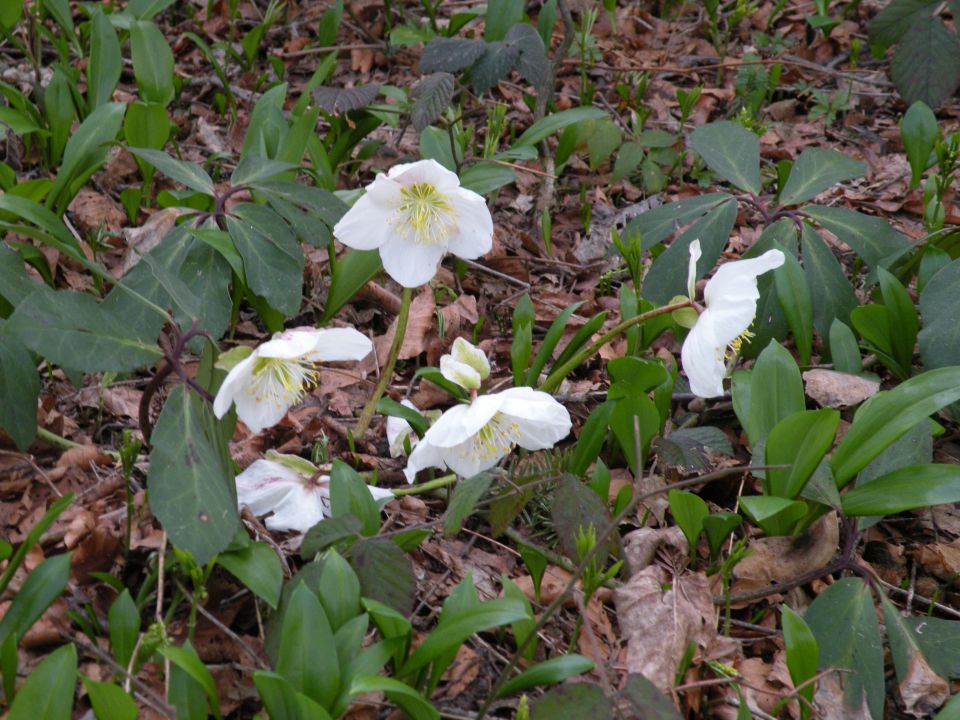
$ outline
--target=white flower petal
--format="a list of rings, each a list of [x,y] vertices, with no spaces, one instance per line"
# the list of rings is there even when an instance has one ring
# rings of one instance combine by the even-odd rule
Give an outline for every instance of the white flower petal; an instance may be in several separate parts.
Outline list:
[[[265,525],[269,530],[278,532],[293,531],[304,533],[328,516],[325,507],[328,506],[329,491],[318,487],[307,489],[302,483],[297,486],[273,507],[273,515],[266,518]]]
[[[370,250],[378,248],[390,241],[394,236],[391,219],[400,201],[400,186],[383,175],[379,175],[356,202],[338,222],[333,229],[334,237],[346,246],[359,250]]]
[[[444,355],[440,357],[439,367],[440,371],[444,378],[466,389],[473,390],[480,389],[482,382],[481,376],[475,368],[463,362],[460,362],[451,355]]]
[[[237,394],[242,391],[242,387],[248,383],[252,374],[255,357],[251,355],[237,363],[229,372],[220,387],[214,401],[213,407],[215,416],[220,419],[228,412]]]
[[[516,387],[498,393],[504,398],[499,412],[516,424],[519,434],[517,444],[528,450],[536,450],[550,448],[569,434],[572,426],[570,415],[566,408],[549,394],[526,387]]]
[[[757,288],[757,276],[782,265],[785,259],[782,251],[773,248],[757,258],[729,262],[720,266],[705,287],[704,298],[708,308],[716,303],[725,304],[738,300],[756,300],[759,296]]]
[[[452,447],[465,442],[478,433],[498,412],[503,401],[501,393],[477,397],[470,405],[459,404],[447,410],[427,432],[421,440],[421,444],[428,443],[436,447]]]
[[[242,389],[234,397],[238,418],[255,434],[275,425],[282,420],[291,405],[285,402],[278,397],[266,397],[261,399]]]
[[[390,489],[382,488],[376,486],[368,485],[367,487],[374,499],[379,504],[381,500],[391,500],[395,498],[394,494]]]
[[[361,360],[371,353],[373,349],[373,344],[367,336],[352,328],[329,328],[316,331],[316,342],[308,356],[310,360],[317,362],[329,362]]]
[[[380,255],[385,271],[403,287],[414,288],[429,282],[435,275],[440,262],[447,250],[443,244],[419,243],[396,236],[389,242],[380,248]]]
[[[440,449],[426,441],[424,437],[417,445],[410,454],[404,473],[408,483],[413,483],[417,473],[421,470],[431,467],[446,469],[446,465],[440,453]]]
[[[388,178],[401,186],[406,187],[415,184],[431,184],[437,189],[445,192],[459,187],[460,182],[458,176],[433,159],[426,159],[411,163],[401,164],[393,166],[388,173]]]
[[[292,489],[301,485],[300,476],[293,470],[279,463],[259,458],[236,477],[238,508],[246,504],[255,515],[263,515],[272,511],[276,504],[289,494]]]
[[[447,448],[440,448],[440,454],[447,466],[461,477],[469,478],[494,466],[509,452],[509,448],[498,448],[492,452],[485,448],[479,446],[479,437],[475,436],[468,441],[459,445]]]
[[[457,362],[465,364],[471,367],[478,373],[481,380],[486,380],[490,374],[490,363],[485,353],[480,349],[461,337],[457,337],[454,341],[451,351],[451,355]]]
[[[448,194],[457,219],[456,227],[448,239],[448,252],[464,259],[475,259],[489,252],[492,247],[493,223],[490,211],[483,197],[472,191],[465,188],[457,188]]]
[[[681,362],[689,381],[691,392],[700,397],[709,398],[724,395],[723,380],[726,374],[725,357],[726,343],[718,343],[714,330],[714,324],[708,310],[702,314],[695,325],[690,331],[681,349]]]
[[[695,296],[695,288],[697,276],[697,264],[702,255],[700,240],[695,238],[690,244],[688,249],[690,256],[688,266],[688,276],[687,281],[688,297],[693,300]]]
[[[301,358],[307,356],[316,346],[321,333],[326,332],[313,328],[292,328],[276,334],[273,338],[257,347],[254,352],[256,357],[287,359]]]
[[[390,451],[391,457],[398,457],[404,453],[404,441],[409,436],[411,451],[417,444],[419,439],[408,422],[402,418],[390,415],[386,420],[386,435]],[[418,408],[408,399],[402,399],[400,404],[417,412],[419,412]]]

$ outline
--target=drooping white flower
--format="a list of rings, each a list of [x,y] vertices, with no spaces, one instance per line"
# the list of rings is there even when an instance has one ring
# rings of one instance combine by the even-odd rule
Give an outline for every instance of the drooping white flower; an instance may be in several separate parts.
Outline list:
[[[491,215],[483,197],[461,186],[458,176],[432,159],[397,165],[374,179],[364,194],[334,227],[334,236],[345,245],[360,250],[378,249],[385,271],[404,287],[417,287],[432,279],[443,256],[448,252],[465,259],[474,259],[487,253],[492,247],[493,224]]]
[[[565,407],[548,394],[528,387],[519,387],[477,397],[468,404],[459,404],[447,410],[427,432],[410,455],[405,472],[408,482],[413,482],[417,472],[427,467],[448,468],[463,477],[470,477],[491,467],[518,446],[530,450],[538,450],[552,447],[571,432],[571,419]]]
[[[273,513],[265,521],[267,529],[279,532],[292,530],[303,533],[330,515],[330,476],[320,474],[312,463],[302,458],[269,452],[268,457],[273,459],[259,459],[236,477],[238,506],[247,505],[253,514],[261,516]],[[373,486],[367,486],[375,500],[391,499],[395,496],[391,491]]]
[[[369,338],[352,328],[332,328],[328,329],[298,328],[278,333],[270,340],[262,344],[230,370],[219,390],[214,402],[214,414],[219,418],[227,413],[231,405],[235,403],[239,418],[255,433],[280,421],[291,406],[300,401],[306,389],[315,386],[318,379],[317,363],[362,359],[372,351],[372,344]]]
[[[723,395],[723,380],[726,375],[727,348],[732,348],[736,352],[755,317],[759,295],[757,284],[758,276],[783,264],[785,259],[781,250],[773,249],[756,258],[728,262],[721,266],[707,283],[704,292],[705,310],[700,314],[682,346],[681,355],[682,364],[689,380],[691,391],[696,395],[707,398]],[[692,299],[693,280],[696,276],[696,263],[700,256],[700,242],[696,240],[690,244],[690,258],[688,284]]]
[[[484,352],[461,337],[457,337],[454,342],[450,353],[440,357],[440,372],[447,379],[469,390],[477,390],[490,374],[490,367],[489,362]]]
[[[411,451],[419,441],[419,437],[407,421],[400,417],[388,415],[386,423],[386,434],[391,457],[395,458],[406,453],[406,442],[408,438]],[[422,413],[409,399],[404,399],[399,402],[404,406],[421,414],[431,423],[441,416],[440,410],[429,410]]]

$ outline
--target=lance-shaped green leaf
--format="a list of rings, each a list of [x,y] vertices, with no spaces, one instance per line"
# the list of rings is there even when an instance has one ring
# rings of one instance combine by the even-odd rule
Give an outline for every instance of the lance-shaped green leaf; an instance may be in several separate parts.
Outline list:
[[[784,205],[793,205],[810,199],[837,183],[863,176],[866,170],[866,164],[849,157],[839,151],[823,148],[811,147],[803,150],[794,163],[787,182],[779,196],[780,203]]]
[[[833,233],[860,256],[871,267],[889,263],[889,259],[896,257],[914,246],[909,239],[899,233],[883,219],[842,208],[814,205],[808,205],[803,208],[803,213],[816,221],[819,225]]]
[[[0,386],[0,425],[10,436],[20,450],[25,451],[32,441],[36,433],[37,400],[39,396],[40,386],[36,365],[27,349],[15,338],[0,333],[0,377],[4,378]]]
[[[30,675],[15,697],[7,716],[8,720],[71,720],[77,670],[76,647],[71,643],[61,647],[49,655]]]
[[[87,96],[90,109],[94,109],[109,101],[120,78],[122,61],[119,41],[115,29],[103,11],[98,8],[91,17],[90,52],[87,67]]]
[[[724,179],[743,191],[759,194],[762,190],[760,171],[760,144],[759,137],[736,122],[721,121],[699,126],[690,135],[689,144],[704,160],[708,166]]]
[[[128,151],[149,163],[169,178],[178,182],[195,191],[208,195],[213,195],[214,189],[213,182],[209,175],[198,165],[194,163],[175,159],[160,150],[130,147]]]
[[[894,514],[908,510],[936,505],[960,502],[960,466],[946,464],[928,464],[908,466],[872,480],[866,484],[855,488],[842,496],[842,506],[845,514],[856,516],[870,515],[882,516]]]
[[[849,324],[851,310],[858,306],[858,301],[850,283],[835,257],[818,234],[809,226],[805,224],[802,231],[803,263],[813,305],[814,324],[821,337],[828,338],[831,323],[836,319]]]

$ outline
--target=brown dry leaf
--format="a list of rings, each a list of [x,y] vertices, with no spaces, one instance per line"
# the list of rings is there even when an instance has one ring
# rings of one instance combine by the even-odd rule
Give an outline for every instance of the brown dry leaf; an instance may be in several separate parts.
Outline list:
[[[642,673],[663,692],[669,694],[673,686],[678,667],[687,650],[689,643],[694,642],[703,651],[716,639],[716,615],[708,578],[703,573],[689,573],[672,577],[660,566],[650,566],[633,575],[627,583],[614,591],[613,596],[621,632],[627,643],[626,668],[629,673]]]
[[[469,690],[478,677],[481,664],[479,656],[472,648],[465,644],[460,646],[453,661],[442,678],[448,683],[433,697],[445,697],[454,698]]]
[[[770,583],[778,583],[787,579],[797,577],[824,566],[831,560],[837,550],[839,539],[839,527],[836,513],[832,512],[820,519],[804,533],[796,537],[763,537],[752,540],[749,545],[750,553],[734,569],[733,575],[738,582],[738,591],[746,587],[762,587]]]
[[[124,275],[138,263],[140,256],[155,248],[172,228],[182,211],[174,206],[155,212],[140,228],[129,228],[123,231],[123,236],[127,243],[128,249],[123,259],[119,272],[120,278]]]
[[[943,543],[929,544],[922,547],[919,553],[919,561],[925,570],[941,578],[951,579],[956,577],[960,569],[960,542],[956,541],[949,544]]]
[[[96,445],[84,445],[79,447],[69,449],[57,460],[55,468],[49,471],[48,475],[51,480],[60,480],[72,467],[84,470],[89,469],[91,463],[99,465],[108,465],[113,463],[113,458],[106,454],[102,453]]]
[[[787,675],[787,683],[782,682],[781,674],[777,670],[777,659],[786,670],[782,650],[776,654],[781,657],[775,659],[773,665],[768,664],[760,657],[753,657],[744,659],[737,664],[737,669],[745,681],[741,687],[744,697],[751,708],[757,709],[769,715],[777,713],[777,706],[781,699],[792,692],[793,688]],[[799,711],[798,702],[794,701],[786,706],[788,713],[791,717],[799,717]]]
[[[839,671],[824,675],[817,683],[814,698],[814,704],[817,711],[817,717],[827,720],[871,720],[871,714],[865,696],[858,708],[851,708],[844,703],[844,688]]]
[[[933,671],[921,654],[917,652],[912,656],[906,677],[899,684],[899,689],[906,712],[918,718],[931,717],[946,701],[950,694],[948,682]]]
[[[72,550],[96,525],[96,517],[89,511],[81,507],[70,522],[64,537],[64,544],[68,550]]]
[[[880,385],[879,378],[838,372],[825,369],[814,369],[803,373],[806,394],[822,407],[837,408],[842,408],[856,405],[871,397],[878,392]]]
[[[660,529],[642,528],[628,533],[624,538],[624,552],[633,573],[637,573],[651,564],[658,550],[662,547],[666,547],[676,553],[680,564],[685,564],[689,556],[689,547],[686,539],[678,526],[673,526]]]
[[[111,198],[88,188],[79,191],[69,206],[69,210],[74,213],[78,228],[85,232],[92,232],[103,226],[107,231],[116,232],[121,228],[126,219],[126,214]]]

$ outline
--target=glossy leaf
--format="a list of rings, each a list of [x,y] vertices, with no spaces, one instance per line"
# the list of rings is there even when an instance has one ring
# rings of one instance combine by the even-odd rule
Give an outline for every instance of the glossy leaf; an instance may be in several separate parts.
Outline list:
[[[90,50],[86,71],[87,77],[87,96],[89,108],[92,110],[110,101],[121,75],[121,66],[122,62],[120,45],[115,29],[104,13],[98,8],[91,17]]]
[[[330,707],[337,697],[340,685],[340,668],[334,648],[334,638],[329,622],[317,597],[303,583],[295,587],[284,615],[277,672],[292,683],[295,688],[324,707]]]
[[[77,673],[77,659],[75,646],[71,643],[61,647],[49,654],[31,674],[19,690],[10,707],[7,720],[71,720]]]
[[[818,668],[819,649],[815,637],[804,619],[784,603],[781,607],[781,621],[783,630],[787,665],[794,687],[798,687],[815,676]],[[799,691],[808,702],[812,704],[815,688],[814,684],[809,684]],[[810,715],[809,707],[801,703],[801,717],[806,718]]]
[[[913,509],[943,504],[960,502],[960,467],[947,464],[928,464],[908,466],[872,480],[868,483],[857,487],[842,496],[842,506],[845,514],[854,516],[867,515],[885,516]]]
[[[367,251],[358,251],[354,250],[346,253],[337,263],[332,273],[330,289],[327,298],[327,303],[321,318],[321,322],[326,322],[333,318],[342,307],[348,303],[358,291],[374,278],[382,269],[379,252],[375,250]]]
[[[678,490],[670,490],[668,494],[669,506],[675,521],[683,533],[687,541],[691,559],[696,558],[696,550],[699,538],[703,528],[704,519],[710,514],[706,502],[697,495],[688,491]]]
[[[4,378],[0,386],[0,425],[14,441],[20,451],[26,451],[36,434],[37,422],[37,404],[40,386],[36,365],[28,350],[15,338],[0,334],[0,377]]]
[[[840,418],[839,411],[828,409],[808,411],[804,410],[788,416],[777,423],[766,438],[765,455],[767,465],[788,465],[785,469],[771,468],[766,470],[764,483],[765,493],[783,498],[794,499],[799,495],[827,452],[832,447]]]
[[[594,662],[588,658],[578,654],[572,653],[550,659],[532,666],[508,681],[497,695],[503,697],[531,688],[551,685],[559,683],[571,677],[588,672],[595,667]]]
[[[749,402],[750,422],[743,425],[748,429],[749,437],[752,447],[764,440],[777,423],[783,419],[805,408],[805,399],[802,380],[799,370],[791,354],[781,345],[775,341],[771,342],[760,354],[750,375],[751,392]]]
[[[704,160],[708,166],[724,179],[743,191],[759,194],[762,190],[760,171],[760,144],[759,137],[739,124],[731,121],[720,121],[697,127],[690,136],[689,144]]]
[[[107,682],[99,682],[83,676],[82,681],[97,720],[136,720],[138,712],[136,701],[118,685]]]
[[[744,512],[760,526],[768,536],[782,536],[794,534],[800,522],[807,513],[807,503],[773,496],[743,496],[740,500]]]
[[[255,594],[266,602],[272,609],[276,609],[280,598],[282,582],[282,567],[276,551],[266,543],[253,541],[242,548],[221,553],[217,557],[217,563],[222,566]]]
[[[911,168],[911,189],[918,188],[924,172],[928,166],[939,132],[937,121],[933,112],[928,105],[921,101],[917,101],[912,104],[904,115],[900,126],[901,136],[908,162]]]
[[[778,300],[787,318],[800,358],[800,365],[809,365],[812,348],[813,332],[813,314],[811,293],[800,264],[792,254],[784,252],[785,264],[774,271],[774,275]]]
[[[780,194],[779,200],[782,205],[793,205],[809,200],[837,183],[863,176],[866,171],[866,164],[835,150],[816,147],[808,147],[802,151],[794,162],[787,182]]]
[[[210,710],[217,720],[221,718],[218,694],[216,684],[212,675],[208,669],[200,659],[193,648],[188,643],[181,647],[168,646],[159,648],[157,652],[170,661],[202,687],[208,699]]]

